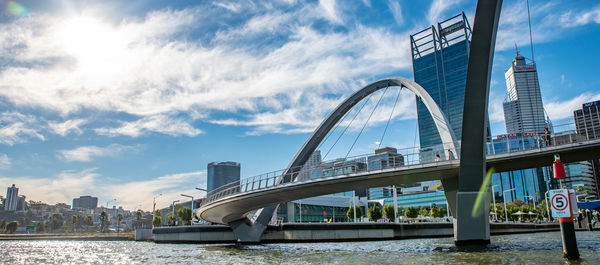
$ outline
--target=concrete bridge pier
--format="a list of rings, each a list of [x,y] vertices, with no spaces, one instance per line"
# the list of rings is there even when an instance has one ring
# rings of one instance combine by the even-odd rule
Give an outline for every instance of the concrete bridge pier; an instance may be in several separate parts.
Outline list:
[[[251,219],[246,218],[228,223],[228,224],[232,229],[238,243],[247,244],[253,244],[260,243],[261,238],[267,227],[276,209],[277,205],[273,205],[265,208],[260,209],[255,213]]]
[[[461,157],[456,198],[456,211],[454,229],[455,245],[482,245],[490,243],[489,218],[489,199],[488,187],[489,183],[484,180],[486,175],[486,140],[488,133],[485,125],[487,124],[489,88],[496,36],[500,14],[502,0],[479,0],[477,4],[468,63],[463,114]]]

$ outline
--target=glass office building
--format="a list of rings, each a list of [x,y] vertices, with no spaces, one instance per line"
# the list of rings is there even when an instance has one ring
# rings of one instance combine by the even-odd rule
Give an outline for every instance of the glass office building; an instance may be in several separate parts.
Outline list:
[[[551,171],[546,167],[541,168],[535,168],[496,173],[492,175],[491,185],[494,186],[496,201],[503,201],[504,199],[508,202],[516,200],[526,201],[532,201],[531,197],[535,197],[535,202],[539,202],[544,199],[545,192],[551,187]],[[511,134],[499,135],[488,144],[487,149],[488,154],[496,154],[519,151],[537,148],[542,144],[539,140],[540,138],[534,133],[515,133]]]
[[[414,80],[425,89],[439,106],[449,120],[452,129],[459,141],[462,133],[462,115],[464,103],[464,94],[469,53],[471,29],[465,15],[461,14],[437,24],[437,28],[434,26],[410,36],[412,53]],[[434,150],[433,146],[441,144],[441,139],[432,117],[422,101],[416,97],[420,143],[422,148],[427,147]],[[421,151],[428,152],[428,148]]]
[[[207,192],[210,192],[222,186],[230,183],[235,182],[240,180],[240,170],[241,168],[240,163],[227,161],[229,162],[212,162],[207,165]]]

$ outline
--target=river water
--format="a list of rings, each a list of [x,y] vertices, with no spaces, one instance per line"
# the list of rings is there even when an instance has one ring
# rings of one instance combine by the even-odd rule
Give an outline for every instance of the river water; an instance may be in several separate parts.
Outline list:
[[[415,239],[384,241],[326,243],[290,243],[243,246],[228,245],[170,244],[157,244],[150,242],[112,241],[0,241],[0,263],[5,264],[191,264],[544,264],[600,264],[600,231],[576,233],[581,257],[580,261],[566,262],[562,257],[562,248],[559,232],[495,236],[491,237],[492,243],[485,248],[473,249],[458,249],[454,247],[452,238]]]

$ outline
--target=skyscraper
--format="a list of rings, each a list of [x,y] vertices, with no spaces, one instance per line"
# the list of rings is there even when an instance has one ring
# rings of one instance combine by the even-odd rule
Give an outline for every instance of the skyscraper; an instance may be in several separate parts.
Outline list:
[[[15,187],[15,184],[12,184],[12,187],[8,187],[7,189],[7,193],[4,205],[5,211],[15,211],[17,210],[18,198],[18,191],[19,189]]]
[[[470,43],[471,28],[464,13],[458,15],[437,24],[437,28],[433,26],[410,36],[413,64],[414,80],[426,90],[442,110],[448,119],[456,137],[460,141],[462,132],[462,122],[467,69]],[[423,152],[431,151],[437,148],[442,142],[432,117],[422,101],[417,97],[417,109],[420,144]]]
[[[574,111],[574,115],[576,130],[578,135],[587,140],[600,139],[600,100],[592,102],[589,102],[582,105],[582,109],[576,110]],[[597,195],[600,195],[600,159],[595,159],[589,161],[591,165],[595,182],[595,190]]]
[[[240,169],[241,167],[239,163],[227,161],[228,162],[212,162],[207,165],[207,192],[210,192],[221,186],[240,180]]]
[[[520,55],[517,50],[516,56],[513,60],[510,67],[505,73],[506,84],[508,93],[503,104],[504,114],[507,133],[533,133],[544,134],[545,128],[549,128],[545,118],[537,71],[535,63],[527,64],[524,57]]]

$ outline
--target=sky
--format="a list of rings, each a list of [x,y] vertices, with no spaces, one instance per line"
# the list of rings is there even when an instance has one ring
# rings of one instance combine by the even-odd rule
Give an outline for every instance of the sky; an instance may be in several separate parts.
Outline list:
[[[71,204],[73,198],[83,195],[97,196],[101,205],[150,210],[153,198],[157,196],[157,207],[165,207],[175,200],[184,200],[182,193],[200,197],[205,194],[193,188],[206,186],[206,165],[214,161],[235,161],[241,163],[242,178],[285,168],[318,124],[343,100],[365,85],[382,78],[396,76],[413,79],[409,36],[464,11],[472,25],[476,2],[469,0],[397,1],[280,0],[276,1],[8,1],[0,0],[0,192],[14,183],[29,200]],[[504,74],[515,54],[515,44],[523,56],[536,61],[544,106],[557,131],[573,129],[572,112],[586,102],[600,99],[599,61],[600,25],[600,3],[593,0],[530,1],[534,56],[529,47],[526,2],[505,0],[503,4],[496,45],[490,87],[489,114],[493,135],[505,133],[502,105],[506,92]],[[359,112],[355,123],[345,122],[349,129],[336,144],[334,136],[319,148],[326,159],[371,153],[378,145],[408,148],[418,145],[415,99],[411,91],[395,89],[375,93],[365,104],[365,111]],[[389,119],[389,128],[383,132]]]

